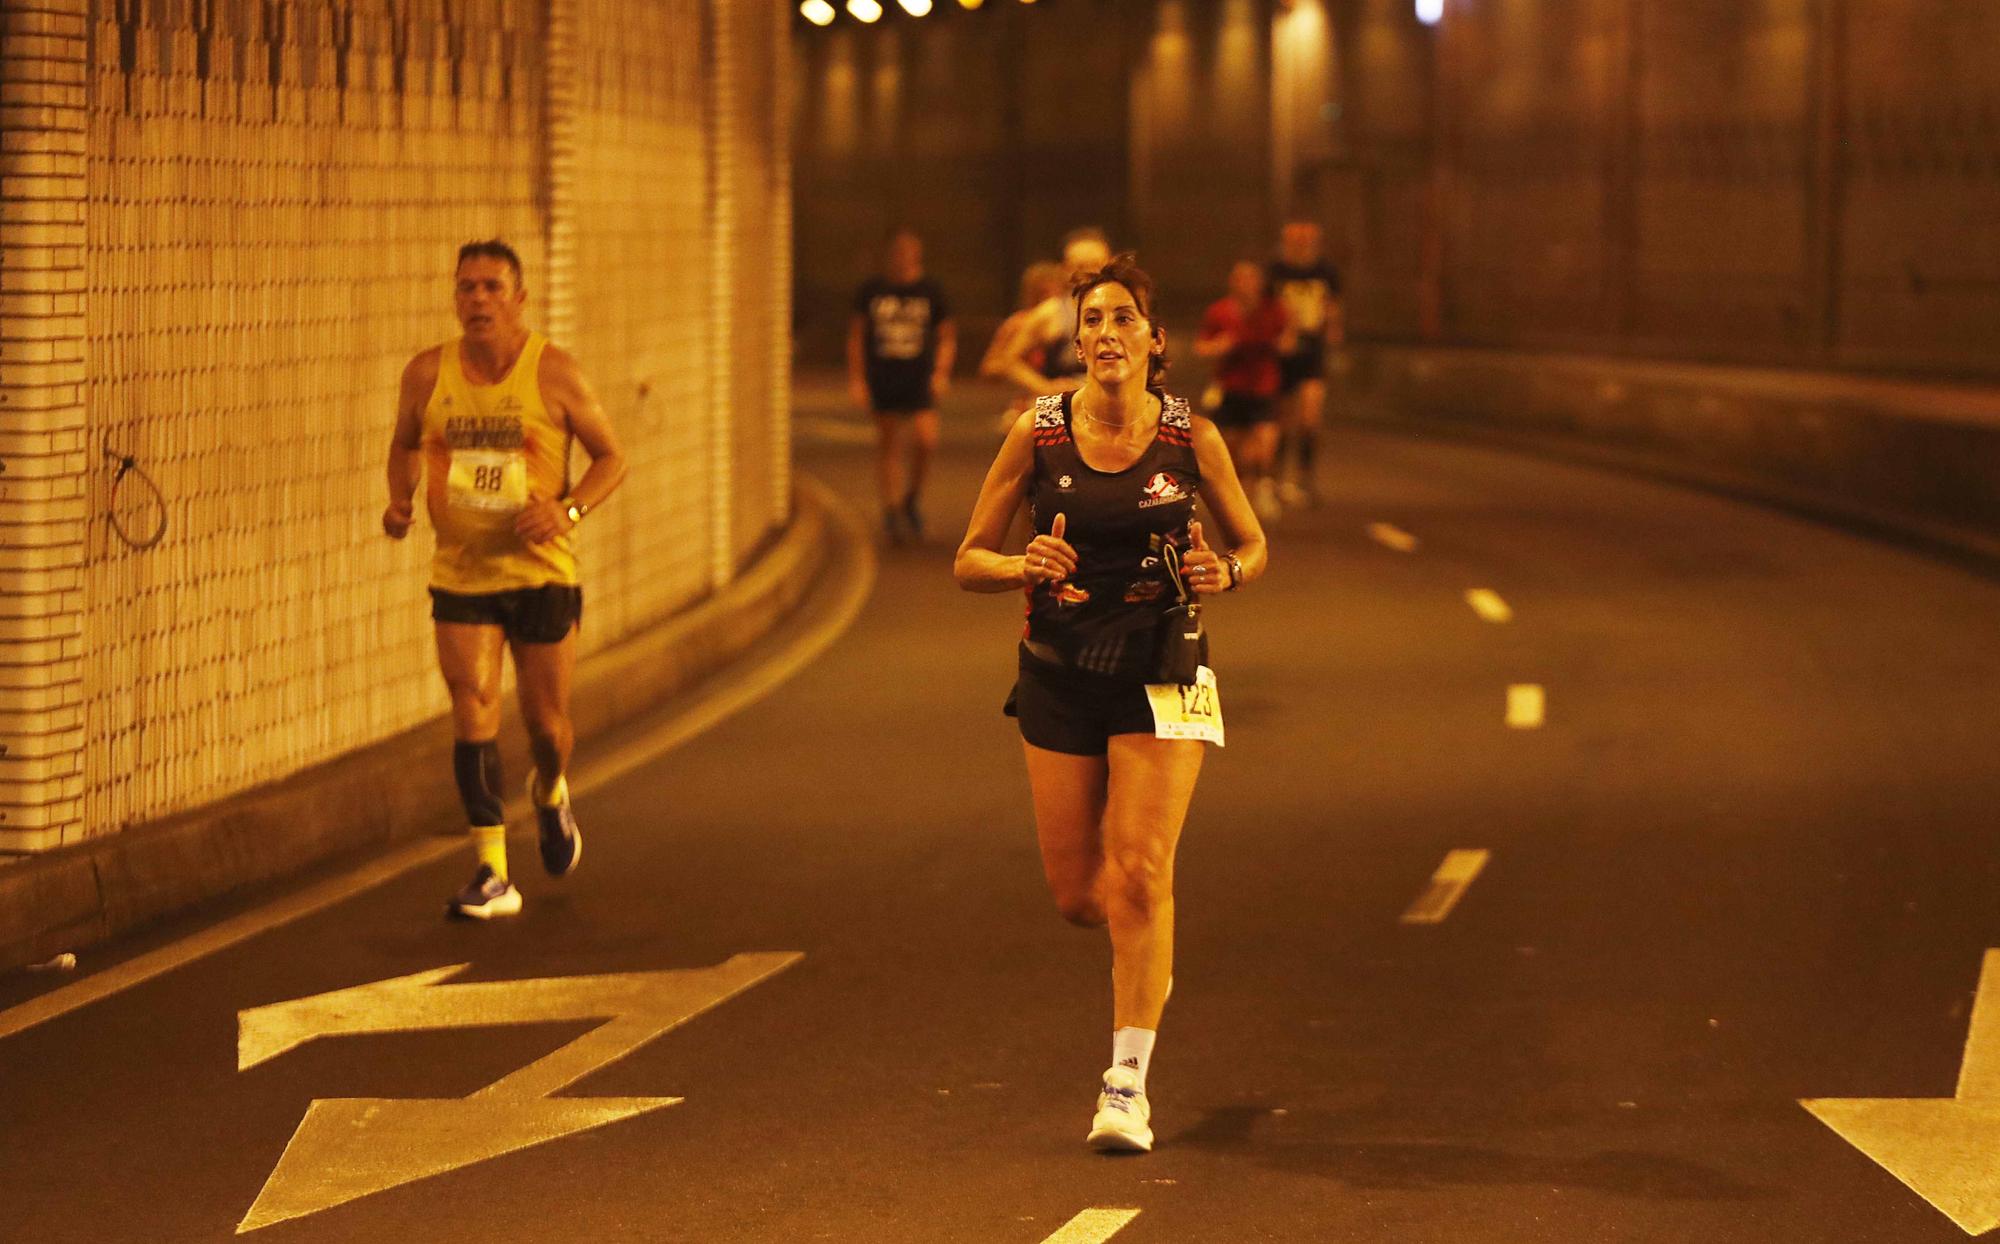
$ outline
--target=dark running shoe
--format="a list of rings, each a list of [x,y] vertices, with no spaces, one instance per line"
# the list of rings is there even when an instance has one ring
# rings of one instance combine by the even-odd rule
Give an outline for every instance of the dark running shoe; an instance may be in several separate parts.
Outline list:
[[[528,780],[528,792],[538,823],[540,855],[545,870],[551,877],[562,877],[573,871],[581,857],[581,834],[573,814],[567,788],[561,802],[553,808],[543,806],[537,797],[535,773],[530,772]]]

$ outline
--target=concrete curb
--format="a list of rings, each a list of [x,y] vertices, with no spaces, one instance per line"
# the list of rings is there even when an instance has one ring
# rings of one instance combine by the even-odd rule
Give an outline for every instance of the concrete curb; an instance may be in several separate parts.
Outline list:
[[[209,806],[0,868],[0,971],[96,943],[244,887],[292,875],[343,854],[372,850],[423,834],[463,833],[463,815],[449,777],[452,730],[448,716]],[[800,606],[832,559],[828,540],[842,537],[829,512],[836,503],[821,484],[798,477],[792,521],[754,563],[721,591],[662,624],[581,661],[573,694],[576,731],[580,746],[692,686],[737,658]],[[531,762],[512,704],[501,737],[508,781],[521,784]],[[510,815],[526,802],[511,790]]]
[[[1986,575],[2000,576],[2000,502],[1989,482],[2000,469],[2000,389],[1885,381],[1868,377],[1651,363],[1626,359],[1441,348],[1361,346],[1341,397],[1352,413],[1383,430],[1473,440],[1662,480],[1772,507],[1926,553]]]

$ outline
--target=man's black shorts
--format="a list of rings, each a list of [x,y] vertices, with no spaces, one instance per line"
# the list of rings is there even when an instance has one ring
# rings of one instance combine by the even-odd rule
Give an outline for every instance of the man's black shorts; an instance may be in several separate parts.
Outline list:
[[[934,409],[936,404],[928,369],[891,370],[873,370],[867,377],[871,409],[875,414],[906,415]]]
[[[1037,748],[1076,755],[1105,755],[1111,734],[1155,734],[1156,725],[1143,682],[1113,678],[1044,661],[1022,649],[1017,682],[1002,711],[1017,718],[1023,739]]]
[[[435,622],[500,626],[509,642],[547,644],[561,642],[580,621],[582,610],[582,592],[579,586],[555,584],[538,587],[469,595],[431,587],[432,615]]]
[[[1301,341],[1299,349],[1295,354],[1279,356],[1280,390],[1281,395],[1290,394],[1308,380],[1324,379],[1326,372],[1326,359],[1324,346],[1320,343]]]

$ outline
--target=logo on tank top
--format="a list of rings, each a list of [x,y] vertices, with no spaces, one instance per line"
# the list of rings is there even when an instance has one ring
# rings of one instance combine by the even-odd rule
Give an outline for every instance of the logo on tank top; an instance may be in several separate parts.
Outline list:
[[[1144,508],[1167,504],[1185,500],[1187,496],[1176,477],[1168,472],[1157,472],[1149,479],[1144,488],[1145,496],[1139,503],[1139,508]]]
[[[462,416],[454,415],[445,420],[444,439],[447,447],[453,450],[474,449],[520,450],[527,441],[519,418],[502,416]]]
[[[1054,593],[1056,602],[1063,606],[1077,606],[1087,603],[1091,598],[1090,593],[1072,583],[1064,582]]]
[[[1062,474],[1057,481],[1057,487],[1061,490],[1069,490],[1073,488],[1074,480],[1070,474]]]

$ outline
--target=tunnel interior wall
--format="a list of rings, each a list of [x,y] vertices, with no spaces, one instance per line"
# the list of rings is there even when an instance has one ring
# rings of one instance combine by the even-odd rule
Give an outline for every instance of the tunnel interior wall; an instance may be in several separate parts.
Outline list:
[[[1344,119],[1340,150],[1300,171],[1349,259],[1351,330],[1369,340],[1608,352],[1659,358],[1988,378],[2000,375],[2000,234],[2000,79],[2000,9],[1940,0],[1584,0],[1560,6],[1461,0],[1436,29],[1415,23],[1405,0],[1338,0]]]
[[[167,5],[55,0],[0,8],[8,86],[50,106],[0,118],[42,179],[8,183],[0,271],[54,300],[5,306],[8,349],[0,375],[10,406],[8,504],[37,507],[10,542],[38,545],[10,594],[7,658],[36,657],[35,671],[0,688],[11,747],[0,752],[0,850],[33,851],[136,825],[275,779],[434,718],[446,707],[427,610],[428,524],[399,544],[382,537],[383,469],[401,367],[420,348],[452,338],[450,261],[461,242],[501,235],[523,255],[533,323],[576,353],[625,443],[629,481],[577,534],[587,596],[580,652],[612,646],[718,589],[784,522],[788,508],[786,351],[789,256],[770,245],[790,213],[785,137],[767,95],[786,70],[787,5],[711,0],[507,0]],[[163,495],[167,533],[154,547],[132,547],[108,519],[144,498],[139,475],[119,481],[110,453],[131,456]]]

